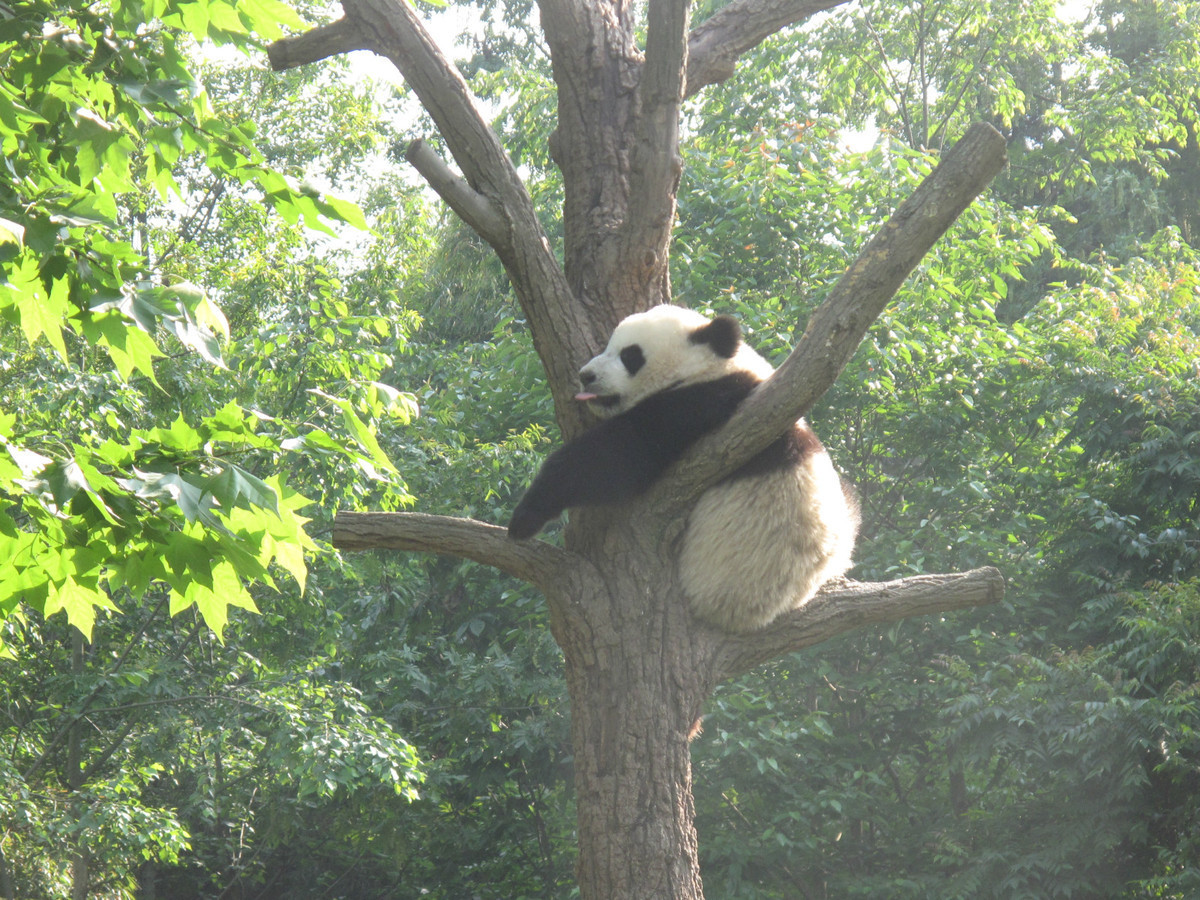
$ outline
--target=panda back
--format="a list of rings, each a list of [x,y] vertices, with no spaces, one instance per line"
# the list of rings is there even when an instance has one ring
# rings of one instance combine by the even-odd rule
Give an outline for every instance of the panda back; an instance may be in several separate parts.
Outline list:
[[[849,570],[858,526],[857,508],[817,438],[801,420],[790,433],[702,495],[690,515],[678,561],[683,590],[697,616],[728,632],[746,632],[765,626],[782,613],[807,601],[827,581]]]

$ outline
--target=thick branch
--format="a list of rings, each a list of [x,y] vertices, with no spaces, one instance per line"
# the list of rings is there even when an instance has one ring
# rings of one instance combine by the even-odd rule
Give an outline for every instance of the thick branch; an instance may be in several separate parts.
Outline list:
[[[624,257],[629,268],[640,272],[643,280],[666,276],[666,256],[675,214],[675,199],[682,166],[679,148],[679,122],[685,76],[688,17],[688,0],[650,0],[648,11],[646,55],[639,92],[639,107],[630,173],[629,213],[624,232]],[[665,297],[670,294],[664,285],[660,292]]]
[[[346,52],[374,49],[367,34],[363,33],[354,21],[344,18],[302,34],[281,39],[269,46],[267,52],[271,68],[275,71],[281,71],[314,62]]]
[[[465,179],[455,174],[424,140],[417,139],[410,144],[405,154],[406,158],[455,213],[490,244],[495,245],[503,239],[505,227],[504,222],[484,197],[473,189]]]
[[[392,61],[434,121],[463,177],[456,182],[446,166],[433,166],[429,154],[418,153],[419,169],[448,202],[496,251],[510,277],[533,336],[534,344],[546,369],[560,423],[566,433],[578,432],[583,416],[571,399],[576,389],[574,372],[590,355],[585,317],[552,251],[524,185],[499,140],[479,110],[472,93],[456,67],[441,53],[411,5],[401,0],[342,0],[345,20],[275,44],[268,51],[274,68],[312,61],[346,49],[367,48]]]
[[[811,408],[846,366],[867,331],[917,263],[1005,164],[1005,139],[987,123],[974,125],[879,231],[836,284],[826,301],[810,318],[807,329],[783,365],[745,401],[724,428],[695,445],[675,471],[656,486],[646,506],[658,521],[669,521],[725,473],[747,461]]]
[[[740,674],[776,657],[820,643],[864,625],[891,623],[904,618],[941,613],[1000,602],[1004,593],[1004,579],[996,568],[986,567],[955,575],[924,575],[883,583],[848,582],[837,586],[828,586],[802,607],[785,615],[764,629],[744,635],[725,636],[717,655],[718,681]]]
[[[802,22],[816,13],[841,4],[847,0],[734,0],[691,32],[688,47],[686,96],[692,96],[707,85],[720,82],[732,76],[739,57],[782,28]]]
[[[489,565],[539,587],[547,595],[559,588],[569,567],[579,565],[580,561],[570,553],[542,542],[517,542],[508,538],[506,529],[471,519],[415,513],[362,513],[341,511],[335,516],[332,539],[333,546],[339,550],[392,549],[443,554],[471,560]]]

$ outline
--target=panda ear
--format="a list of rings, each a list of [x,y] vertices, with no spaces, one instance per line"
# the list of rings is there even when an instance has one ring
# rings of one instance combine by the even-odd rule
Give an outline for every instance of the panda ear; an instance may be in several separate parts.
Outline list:
[[[690,336],[691,342],[697,344],[707,344],[715,354],[727,359],[733,357],[736,352],[741,341],[741,330],[739,322],[733,317],[726,315],[720,315],[704,326],[693,331]]]

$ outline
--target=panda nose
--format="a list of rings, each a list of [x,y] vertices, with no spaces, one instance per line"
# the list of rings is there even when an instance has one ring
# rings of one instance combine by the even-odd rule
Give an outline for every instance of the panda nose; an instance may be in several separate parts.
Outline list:
[[[598,379],[595,373],[585,369],[580,371],[580,383],[582,387],[586,388],[593,384]]]

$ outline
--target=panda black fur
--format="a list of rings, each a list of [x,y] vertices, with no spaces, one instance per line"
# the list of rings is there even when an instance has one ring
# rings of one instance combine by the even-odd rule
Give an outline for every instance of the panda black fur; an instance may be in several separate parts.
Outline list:
[[[582,392],[575,398],[590,405],[604,421],[550,455],[512,516],[508,533],[517,540],[531,537],[566,508],[621,502],[641,494],[698,439],[728,421],[740,402],[774,371],[766,361],[742,342],[739,323],[728,315],[709,320],[696,312],[673,306],[660,306],[624,319],[614,331],[606,350],[580,369]],[[678,564],[682,587],[695,614],[725,631],[744,632],[763,627],[783,612],[807,601],[825,582],[849,569],[858,526],[858,509],[851,492],[845,490],[821,442],[801,418],[787,433],[702,495],[689,517]]]

